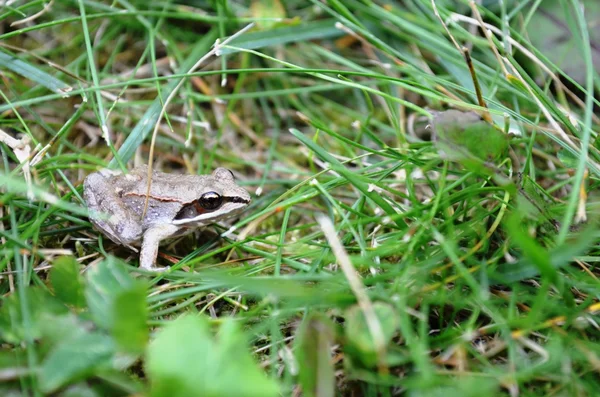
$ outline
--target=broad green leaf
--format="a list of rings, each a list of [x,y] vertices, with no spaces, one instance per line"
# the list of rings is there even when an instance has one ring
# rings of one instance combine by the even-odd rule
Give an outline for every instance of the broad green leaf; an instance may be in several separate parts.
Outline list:
[[[145,285],[141,283],[136,283],[132,288],[123,291],[117,294],[114,301],[114,308],[113,312],[114,318],[114,323],[112,329],[114,337],[122,350],[137,354],[142,353],[148,341],[149,331],[148,333],[147,319],[148,313],[146,301],[147,289]]]
[[[134,279],[120,261],[113,257],[109,257],[87,272],[88,286],[85,292],[87,303],[93,318],[98,325],[112,332],[121,349],[132,353],[141,351],[145,345],[147,338],[147,330],[146,319],[147,313],[146,298],[146,285],[141,281]]]
[[[576,169],[578,166],[579,159],[573,154],[563,149],[558,151],[557,156],[562,163],[568,168]]]
[[[344,328],[346,337],[351,348],[359,360],[368,366],[374,366],[377,362],[377,346],[367,322],[363,311],[358,305],[354,305],[346,311]],[[373,309],[383,335],[383,344],[387,345],[397,331],[399,324],[397,314],[391,305],[381,302],[374,302]]]
[[[55,260],[52,264],[52,268],[49,275],[50,281],[54,289],[56,297],[65,303],[77,307],[83,307],[85,303],[83,279],[80,274],[80,266],[73,256],[63,256]]]
[[[47,320],[47,316],[58,316],[67,313],[69,309],[45,290],[35,287],[29,287],[24,289],[23,295],[16,294],[12,294],[2,300],[2,305],[0,311],[0,340],[14,344],[18,344],[29,339],[34,340],[40,338],[44,324]],[[22,298],[26,302],[21,302]],[[26,310],[25,317],[23,311]]]
[[[248,351],[243,335],[234,321],[224,321],[216,338],[212,334],[209,325],[205,319],[199,316],[188,315],[181,317],[167,325],[151,343],[148,349],[145,365],[146,372],[151,384],[151,395],[155,397],[216,397],[225,396],[248,397],[279,396],[277,384],[268,378],[258,366]]]
[[[508,137],[492,125],[483,120],[476,112],[462,112],[455,109],[435,113],[431,124],[434,130],[436,147],[450,160],[461,163],[468,169],[479,173],[492,174],[494,163],[508,150]]]
[[[29,368],[26,368],[27,359],[26,350],[19,348],[10,349],[0,349],[0,371],[9,371],[11,370],[25,373],[29,372]]]
[[[134,288],[135,281],[120,261],[116,257],[109,256],[103,261],[88,270],[86,274],[88,283],[85,293],[87,303],[93,318],[97,324],[109,330],[114,323],[113,316],[113,308],[116,295],[122,292]]]
[[[230,319],[224,321],[217,332],[215,345],[219,348],[213,351],[214,362],[218,364],[215,368],[222,381],[222,385],[225,395],[236,395],[241,397],[266,396],[279,396],[279,386],[275,381],[267,377],[263,371],[258,365],[248,348],[246,338],[237,321]],[[230,382],[237,379],[240,383],[234,384],[234,388],[228,392]],[[231,365],[229,359],[236,356],[236,361],[235,366]],[[240,390],[240,384],[243,385],[243,390]],[[206,362],[209,368],[211,363]],[[217,396],[222,394],[217,392]]]
[[[109,366],[112,357],[115,352],[115,348],[113,340],[108,336],[97,333],[84,333],[72,338],[64,339],[64,341],[51,350],[41,365],[39,376],[39,383],[42,390],[47,393],[52,392],[65,385],[75,380],[84,379],[93,374],[100,368]]]
[[[99,393],[90,386],[82,382],[83,383],[76,384],[69,387],[60,394],[59,397],[102,397],[102,394]]]
[[[89,324],[71,312],[59,315],[48,313],[43,313],[40,319],[41,338],[44,344],[48,346],[53,346],[67,339],[71,339],[87,332],[89,328]]]
[[[335,379],[334,368],[332,363],[331,348],[334,342],[334,331],[331,323],[324,315],[311,315],[305,319],[297,333],[295,342],[296,348],[296,356],[299,366],[299,380],[302,387],[303,395],[307,397],[326,397],[335,395]]]

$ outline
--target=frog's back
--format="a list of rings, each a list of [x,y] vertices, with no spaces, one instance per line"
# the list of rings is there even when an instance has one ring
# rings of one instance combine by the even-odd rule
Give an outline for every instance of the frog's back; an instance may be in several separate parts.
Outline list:
[[[177,202],[183,204],[190,203],[198,199],[203,192],[208,176],[173,174],[164,173],[156,171],[152,173],[152,181],[150,193],[150,197],[162,202]],[[145,198],[147,190],[147,166],[136,167],[125,177],[131,181],[125,190],[127,195],[137,196],[141,196]]]

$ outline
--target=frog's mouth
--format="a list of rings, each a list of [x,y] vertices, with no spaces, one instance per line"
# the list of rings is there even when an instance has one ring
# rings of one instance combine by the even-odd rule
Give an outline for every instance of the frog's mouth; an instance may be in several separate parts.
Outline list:
[[[238,214],[246,208],[250,202],[250,198],[246,199],[238,196],[234,197],[228,197],[224,196],[221,206],[213,210],[206,209],[194,204],[184,207],[171,223],[175,225],[188,225],[201,226],[208,225],[215,222],[229,218]]]

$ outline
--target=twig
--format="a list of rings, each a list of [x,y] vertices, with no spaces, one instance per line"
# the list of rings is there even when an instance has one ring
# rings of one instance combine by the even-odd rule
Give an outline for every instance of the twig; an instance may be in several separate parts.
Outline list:
[[[355,269],[351,262],[349,257],[337,235],[333,225],[330,219],[323,215],[318,215],[317,220],[326,238],[353,292],[364,315],[367,326],[372,337],[377,351],[378,361],[378,365],[380,372],[387,372],[387,368],[384,361],[385,353],[385,339],[381,325],[375,313],[373,305],[367,293],[365,288],[357,274]]]

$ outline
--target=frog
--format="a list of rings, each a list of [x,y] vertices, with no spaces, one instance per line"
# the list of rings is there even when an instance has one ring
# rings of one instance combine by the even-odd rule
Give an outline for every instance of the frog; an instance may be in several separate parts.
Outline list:
[[[159,245],[164,240],[188,234],[198,229],[233,217],[244,211],[251,201],[249,192],[236,183],[233,173],[229,169],[218,167],[211,174],[201,175],[190,175],[152,171],[150,192],[146,209],[146,198],[148,186],[148,169],[145,164],[132,169],[129,173],[106,169],[89,174],[83,182],[83,197],[86,203],[90,220],[94,227],[114,242],[137,252],[140,246],[139,263],[141,269],[152,272],[159,272],[169,269],[156,266]]]

